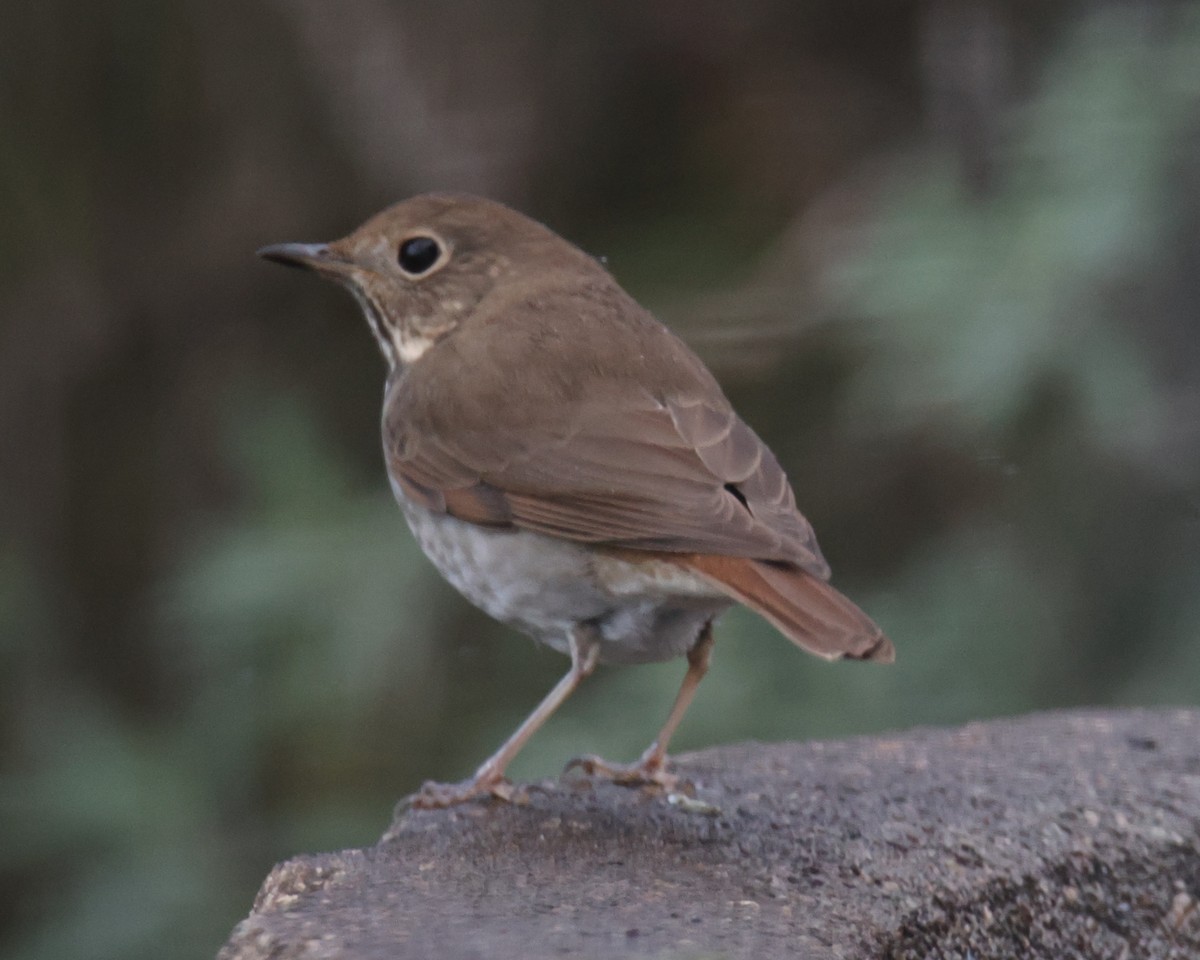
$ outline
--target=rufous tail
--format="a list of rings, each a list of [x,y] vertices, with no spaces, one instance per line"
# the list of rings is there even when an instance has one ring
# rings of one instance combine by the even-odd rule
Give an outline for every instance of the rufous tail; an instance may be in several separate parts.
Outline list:
[[[707,579],[720,589],[762,616],[802,649],[829,660],[846,658],[884,662],[894,662],[895,651],[892,643],[866,614],[832,586],[797,567],[735,557],[694,554],[676,559]]]

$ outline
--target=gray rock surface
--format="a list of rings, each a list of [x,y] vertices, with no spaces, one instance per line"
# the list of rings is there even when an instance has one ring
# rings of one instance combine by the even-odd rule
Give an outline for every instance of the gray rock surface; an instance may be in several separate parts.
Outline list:
[[[220,955],[221,960],[308,958],[774,957],[998,960],[1002,958],[1161,958],[1197,960],[1200,951],[1200,710],[1067,712],[835,742],[730,746],[678,757],[678,769],[695,784],[696,801],[681,803],[640,791],[583,781],[539,784],[522,804],[485,803],[447,811],[403,812],[374,848],[295,858],[276,867]]]

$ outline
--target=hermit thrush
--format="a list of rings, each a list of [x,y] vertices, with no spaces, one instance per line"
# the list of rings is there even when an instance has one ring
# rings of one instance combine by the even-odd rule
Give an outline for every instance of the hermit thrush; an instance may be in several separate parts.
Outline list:
[[[572,658],[568,673],[473,778],[453,785],[427,783],[412,801],[418,806],[444,806],[482,795],[509,795],[504,769],[529,738],[600,662],[638,663],[687,656],[688,669],[664,727],[638,762],[619,767],[590,756],[572,763],[622,782],[674,784],[666,765],[666,747],[709,664],[713,621],[735,601],[761,614],[797,645],[827,659],[893,660],[893,645],[864,613],[827,583],[829,569],[776,458],[734,411],[713,376],[689,349],[622,289],[601,264],[538,223],[496,202],[463,195],[422,195],[388,208],[343,239],[327,244],[280,244],[258,251],[264,258],[313,270],[346,286],[358,301],[388,364],[382,424],[384,455],[394,494],[420,546],[445,578],[482,610]]]

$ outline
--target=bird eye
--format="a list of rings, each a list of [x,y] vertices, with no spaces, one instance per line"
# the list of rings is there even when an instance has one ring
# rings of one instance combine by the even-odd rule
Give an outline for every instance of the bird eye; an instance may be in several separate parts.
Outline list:
[[[400,244],[398,252],[398,261],[401,268],[407,273],[414,276],[418,276],[427,272],[439,259],[441,252],[441,248],[439,244],[434,238],[422,235],[405,240]]]

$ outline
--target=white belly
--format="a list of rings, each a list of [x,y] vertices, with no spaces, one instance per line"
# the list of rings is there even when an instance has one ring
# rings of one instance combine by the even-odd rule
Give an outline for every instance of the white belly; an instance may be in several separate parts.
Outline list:
[[[529,532],[490,529],[426,510],[395,491],[416,540],[441,574],[471,602],[494,618],[516,628],[559,651],[567,653],[569,632],[580,623],[591,623],[601,639],[600,660],[617,664],[666,660],[685,654],[694,644],[704,624],[728,608],[731,599],[700,578],[665,563],[650,570],[615,558],[601,557],[573,542]]]

